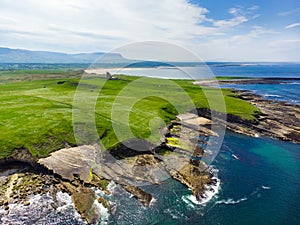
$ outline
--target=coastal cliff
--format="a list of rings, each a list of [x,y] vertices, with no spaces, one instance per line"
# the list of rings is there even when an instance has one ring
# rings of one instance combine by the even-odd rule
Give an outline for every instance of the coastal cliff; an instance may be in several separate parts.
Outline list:
[[[95,186],[109,195],[107,185],[113,181],[139,200],[144,206],[150,206],[155,197],[143,190],[143,185],[148,184],[159,185],[162,179],[172,177],[188,187],[199,202],[206,197],[206,192],[218,186],[218,180],[202,160],[205,153],[205,147],[209,136],[219,135],[211,130],[211,110],[198,108],[197,111],[200,116],[190,113],[180,115],[161,131],[161,145],[155,148],[149,143],[144,143],[145,151],[139,151],[129,148],[124,144],[120,144],[108,150],[103,152],[99,145],[87,145],[75,147],[69,147],[53,152],[48,157],[37,160],[25,149],[17,150],[9,157],[0,160],[2,165],[17,165],[17,170],[10,168],[5,179],[1,180],[0,204],[4,206],[5,210],[9,210],[9,204],[18,202],[26,206],[30,205],[29,196],[36,194],[44,195],[48,193],[54,198],[61,191],[68,193],[72,198],[75,208],[88,223],[99,222],[101,218],[95,204],[101,204],[109,211],[113,210],[110,203],[105,197],[97,197],[94,190]],[[235,91],[238,97],[255,105],[260,111],[255,120],[246,120],[234,115],[227,114],[227,121],[221,121],[222,115],[214,111],[217,123],[222,126],[226,125],[227,129],[247,135],[257,137],[262,135],[299,143],[299,107],[282,102],[270,101],[248,92],[240,91]],[[141,144],[140,140],[130,140],[130,145]],[[83,202],[82,198],[88,200]]]
[[[236,114],[228,113],[226,122],[223,118],[225,114],[221,112],[212,111],[206,108],[199,108],[190,113],[181,114],[176,117],[170,116],[170,122],[167,126],[160,130],[161,142],[159,146],[155,147],[150,143],[139,139],[132,139],[109,148],[105,152],[98,144],[77,146],[65,143],[65,147],[44,156],[44,158],[33,156],[31,152],[24,147],[15,149],[7,157],[0,159],[0,164],[3,168],[4,178],[0,180],[0,205],[6,212],[10,211],[11,204],[19,203],[24,207],[31,207],[30,196],[52,196],[54,202],[51,206],[54,210],[60,205],[55,201],[62,192],[69,195],[76,211],[89,223],[97,223],[102,218],[98,211],[99,207],[103,207],[109,212],[113,212],[113,207],[107,197],[110,193],[107,187],[110,183],[115,183],[121,188],[136,198],[145,206],[150,206],[156,198],[142,188],[145,184],[160,185],[162,181],[171,177],[177,180],[186,186],[200,203],[207,197],[207,192],[212,190],[216,192],[220,181],[203,161],[209,138],[219,134],[211,129],[214,122],[221,127],[226,126],[229,130],[254,137],[267,136],[286,141],[291,141],[299,144],[299,129],[300,125],[299,106],[281,102],[266,100],[259,96],[248,92],[232,90],[227,97],[236,102],[242,101],[260,110],[256,113],[247,117],[242,117]],[[142,152],[126,146],[133,146],[138,145],[144,147]],[[100,190],[106,194],[100,197],[95,193]],[[214,117],[213,123],[211,117],[212,112]],[[83,203],[82,199],[88,200]]]
[[[51,153],[50,156],[38,160],[31,158],[29,153],[24,152],[14,159],[17,163],[23,161],[26,165],[15,171],[11,171],[3,182],[1,182],[0,203],[9,211],[9,203],[21,203],[25,206],[30,205],[29,198],[32,194],[37,194],[44,195],[48,193],[54,198],[61,191],[68,193],[72,198],[75,208],[88,223],[95,223],[101,219],[96,210],[95,201],[104,206],[107,210],[111,210],[111,206],[109,202],[105,197],[97,198],[94,188],[98,188],[108,194],[107,185],[112,181],[116,183],[139,200],[144,206],[149,206],[154,199],[152,195],[143,190],[143,185],[148,184],[158,185],[164,180],[172,177],[187,186],[199,201],[205,197],[205,192],[209,189],[211,185],[216,186],[217,180],[213,174],[208,170],[208,166],[200,160],[205,151],[197,145],[200,141],[199,134],[206,136],[210,135],[209,128],[211,121],[205,118],[201,118],[194,114],[188,114],[184,115],[179,115],[162,134],[164,140],[160,146],[153,148],[148,144],[149,149],[141,152],[129,148],[122,144],[109,150],[102,152],[100,146],[96,145],[86,145],[82,146],[65,148]],[[178,129],[181,122],[183,125],[180,132],[183,134],[179,140]],[[137,140],[130,140],[132,145]],[[190,157],[198,157],[197,161]]]

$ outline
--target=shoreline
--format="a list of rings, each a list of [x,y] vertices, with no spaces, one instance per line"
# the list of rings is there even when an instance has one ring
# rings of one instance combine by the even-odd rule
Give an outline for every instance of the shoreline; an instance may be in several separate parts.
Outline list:
[[[288,83],[286,84],[293,83],[296,79],[296,81],[300,81],[299,77],[284,78],[274,77],[257,78],[253,77],[229,77],[231,76],[225,77],[221,76],[217,76],[215,81],[210,79],[208,80],[203,80],[192,82],[195,84],[205,86],[225,85],[232,84],[246,84],[244,85],[251,84],[277,84]]]
[[[243,127],[247,130],[246,134],[248,134],[252,129],[257,132],[261,136],[265,136],[275,138],[284,141],[289,141],[300,145],[300,106],[298,105],[291,104],[285,101],[267,100],[263,96],[252,93],[254,92],[243,90],[231,90],[238,95],[240,98],[249,102],[258,108],[261,111],[257,117],[256,123],[251,124],[250,127]],[[229,123],[229,129],[234,130],[234,123]],[[256,137],[256,135],[253,136]]]
[[[134,162],[134,164],[119,164],[114,167],[106,169],[104,174],[97,174],[97,168],[93,167],[93,170],[84,171],[80,174],[75,175],[72,169],[62,167],[62,172],[55,171],[57,168],[54,163],[52,168],[44,164],[39,164],[31,157],[29,152],[20,152],[10,159],[9,158],[1,159],[0,164],[15,163],[21,162],[26,163],[33,167],[39,165],[44,169],[39,172],[48,171],[51,173],[46,175],[47,180],[59,183],[55,187],[54,194],[62,190],[71,195],[76,208],[84,220],[91,221],[97,219],[94,214],[90,217],[86,212],[87,209],[78,208],[78,201],[84,197],[87,198],[92,197],[90,202],[100,204],[109,211],[110,209],[110,203],[104,198],[99,198],[97,203],[95,192],[90,192],[90,186],[99,188],[103,191],[107,191],[106,187],[100,182],[114,181],[140,201],[143,205],[148,206],[153,202],[153,196],[142,190],[143,189],[123,181],[122,175],[114,172],[121,170],[126,171],[132,166],[141,165],[143,166],[148,165],[154,168],[160,168],[160,163],[163,162],[170,176],[182,183],[190,189],[193,194],[189,201],[196,201],[200,204],[205,204],[217,194],[220,187],[220,179],[208,172],[203,172],[206,167],[198,162],[187,160],[182,161],[180,170],[174,170],[173,166],[178,163],[180,158],[173,155],[165,161],[158,158],[149,150],[140,154],[126,155],[126,149],[122,150],[122,146],[117,146],[119,147],[114,154],[128,161]],[[247,91],[231,90],[237,97],[249,102],[259,108],[260,112],[256,117],[255,121],[244,120],[234,115],[227,114],[228,121],[219,121],[221,125],[226,125],[228,130],[250,136],[256,137],[267,136],[286,141],[291,141],[299,144],[300,131],[299,128],[300,108],[297,106],[273,100],[267,100],[260,96]],[[193,153],[186,151],[185,146],[190,145],[192,141],[188,137],[183,145],[174,144],[174,140],[176,137],[176,127],[179,121],[173,121],[173,126],[169,126],[168,136],[164,133],[165,143],[169,149],[179,149],[181,153],[198,158],[203,156],[203,152],[196,148]],[[198,113],[194,116],[209,119],[211,111],[207,109],[197,109]],[[142,178],[151,183],[158,184],[154,176],[145,173]],[[207,124],[202,127],[202,134],[208,135],[206,126],[211,126],[208,120]],[[195,131],[189,127],[185,127],[185,133],[190,135]],[[32,204],[25,199],[20,202],[26,206]],[[17,176],[7,183],[14,185],[15,180],[20,178]],[[60,177],[53,180],[51,176],[56,174]],[[3,206],[8,210],[8,203],[3,202]],[[78,195],[72,196],[77,192],[83,192],[83,195]],[[65,158],[67,152],[57,158]],[[201,185],[196,181],[200,179],[203,181]],[[18,197],[12,196],[12,199],[18,200]],[[94,153],[97,154],[99,149],[95,149]],[[48,159],[49,165],[54,162]],[[129,175],[126,179],[135,178]],[[52,153],[55,154],[62,150],[62,149]],[[94,147],[89,145],[88,150]],[[117,176],[117,180],[111,179]],[[187,112],[189,119],[191,115]],[[71,153],[70,157],[75,157]],[[42,172],[39,176],[44,176]],[[81,162],[89,161],[86,159]],[[92,165],[87,164],[88,168]],[[98,213],[94,210],[93,213]],[[39,184],[46,180],[43,180]]]
[[[230,88],[230,89],[237,97],[250,103],[259,109],[260,112],[256,115],[254,121],[244,120],[236,116],[227,113],[227,121],[219,121],[225,125],[226,125],[227,129],[234,132],[249,136],[256,137],[264,136],[274,138],[279,140],[292,142],[300,145],[300,105],[289,103],[288,101],[270,100],[267,99],[262,95],[257,94],[249,90],[241,90]],[[283,81],[292,80],[300,80],[300,78],[261,78],[257,79],[234,79],[222,80],[210,82],[206,81],[202,82],[196,82],[196,84],[206,86],[212,86],[218,84],[279,84]],[[207,118],[210,118],[211,111],[206,109],[198,110],[198,114]],[[217,114],[221,113],[215,112]]]
[[[153,196],[144,191],[142,186],[130,184],[130,180],[139,180],[143,182],[149,182],[155,185],[159,185],[160,181],[156,179],[163,173],[169,173],[168,177],[177,180],[190,189],[195,199],[203,204],[211,199],[217,192],[221,181],[210,171],[206,171],[207,166],[203,163],[197,166],[197,162],[191,162],[190,156],[195,154],[199,156],[199,152],[193,154],[183,146],[180,145],[176,146],[172,146],[173,150],[168,151],[173,152],[177,147],[180,151],[158,157],[151,151],[147,151],[142,153],[132,150],[128,151],[124,145],[104,153],[110,153],[114,155],[115,160],[102,165],[100,161],[93,165],[87,164],[95,159],[102,158],[97,154],[101,153],[97,147],[93,146],[84,146],[58,150],[54,152],[48,157],[36,162],[28,156],[29,152],[25,152],[17,159],[21,162],[23,156],[24,163],[19,165],[30,166],[29,171],[23,174],[22,170],[6,177],[1,186],[2,191],[0,195],[3,199],[1,210],[4,206],[4,212],[10,210],[10,204],[20,204],[25,207],[33,204],[29,197],[33,194],[40,194],[43,196],[50,191],[52,199],[56,199],[56,195],[61,191],[65,192],[71,197],[76,209],[80,215],[90,223],[101,219],[94,207],[97,197],[93,187],[97,187],[105,193],[109,193],[107,186],[102,184],[104,181],[108,183],[115,182],[123,189],[139,200],[143,206],[151,206],[155,196]],[[36,191],[32,192],[30,190],[22,197],[14,193],[6,196],[7,190],[12,186],[17,193],[21,190],[26,189],[29,184]],[[98,202],[104,207],[110,212],[112,210],[107,198],[103,197],[99,197]],[[43,185],[36,187],[36,183],[32,183],[30,177],[41,180],[37,184],[39,185],[47,181],[47,188],[44,189]],[[16,159],[7,159],[0,162],[9,167],[8,162],[18,164]],[[21,182],[25,176],[29,177],[29,182],[19,187],[15,186]],[[82,199],[90,199],[91,205],[84,206],[81,202]],[[104,160],[110,160],[110,156],[102,155]],[[33,170],[40,166],[45,169],[42,171]],[[72,167],[75,162],[83,168]],[[186,127],[188,132],[195,132],[195,130]],[[139,169],[139,166],[146,167],[147,171],[143,172],[143,168]],[[48,175],[44,175],[43,171],[49,171]],[[190,143],[191,139],[187,138],[185,142]],[[102,170],[99,170],[97,164],[101,165]],[[86,213],[92,210],[92,214]],[[160,148],[156,150],[160,153]],[[59,159],[64,159],[62,163]],[[123,174],[121,171],[127,171]],[[146,173],[141,175],[140,172]],[[58,174],[58,178],[54,177]]]

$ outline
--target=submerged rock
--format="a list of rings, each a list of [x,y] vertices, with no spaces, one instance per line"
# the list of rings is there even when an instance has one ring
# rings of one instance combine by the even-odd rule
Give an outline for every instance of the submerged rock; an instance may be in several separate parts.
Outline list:
[[[130,185],[126,185],[125,187],[124,185],[124,189],[130,193],[135,197],[140,200],[140,202],[146,206],[149,206],[153,198],[152,195],[146,192],[140,188],[135,186]]]
[[[110,211],[111,209],[110,203],[104,198],[102,197],[98,197],[98,199],[97,199],[99,203],[101,203],[104,207]]]

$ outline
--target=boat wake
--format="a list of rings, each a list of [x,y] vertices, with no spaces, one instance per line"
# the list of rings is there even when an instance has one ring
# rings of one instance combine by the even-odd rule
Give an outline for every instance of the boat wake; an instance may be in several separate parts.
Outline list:
[[[261,188],[267,190],[271,189],[271,187],[262,185]]]
[[[236,200],[229,198],[231,199],[217,201],[215,204],[223,204],[230,205],[237,204],[244,201],[249,200],[245,197],[237,200]]]

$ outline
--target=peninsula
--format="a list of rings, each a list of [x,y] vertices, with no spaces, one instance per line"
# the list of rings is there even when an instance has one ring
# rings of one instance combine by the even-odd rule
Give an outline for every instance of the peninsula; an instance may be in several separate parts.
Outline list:
[[[88,223],[94,223],[100,220],[95,204],[100,204],[111,212],[113,208],[105,197],[97,197],[94,190],[95,186],[109,195],[108,185],[112,182],[117,183],[148,207],[154,201],[154,197],[143,189],[142,183],[159,185],[163,176],[172,177],[187,186],[198,201],[203,201],[209,196],[208,192],[216,192],[220,181],[201,159],[205,154],[205,148],[198,146],[210,144],[205,139],[219,134],[212,131],[212,112],[218,119],[219,126],[225,126],[232,131],[253,136],[265,135],[289,141],[299,142],[299,107],[265,100],[253,94],[224,89],[222,93],[226,106],[224,111],[216,103],[212,109],[204,93],[210,93],[218,102],[218,90],[212,87],[199,85],[187,80],[173,80],[192,100],[196,108],[187,108],[179,92],[169,92],[167,88],[157,89],[157,85],[167,85],[163,79],[152,78],[142,87],[134,88],[137,96],[145,90],[158,90],[171,101],[179,102],[183,106],[182,111],[178,111],[166,100],[153,96],[142,98],[133,106],[130,116],[130,127],[136,138],[125,138],[121,144],[114,131],[110,112],[117,97],[123,89],[139,78],[120,75],[116,79],[110,80],[92,74],[84,83],[85,90],[89,93],[101,86],[102,88],[95,106],[95,123],[102,145],[93,139],[79,143],[75,140],[72,119],[73,99],[80,82],[81,71],[70,71],[32,71],[2,72],[0,84],[1,119],[0,156],[1,173],[6,173],[5,178],[1,179],[0,205],[8,211],[10,203],[21,203],[25,206],[30,205],[29,196],[49,193],[53,198],[61,191],[69,193],[77,210]],[[137,151],[128,147],[127,142],[130,146],[141,145],[140,140],[150,139],[142,143],[143,151]],[[294,110],[280,119],[273,118],[282,114],[284,109]],[[154,123],[152,119],[160,116],[162,121]],[[227,122],[221,119],[223,115],[227,115]],[[131,99],[127,98],[124,104],[129,104]],[[278,110],[278,103],[282,110]]]

